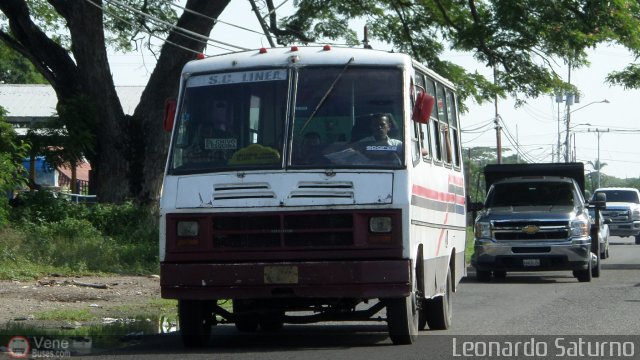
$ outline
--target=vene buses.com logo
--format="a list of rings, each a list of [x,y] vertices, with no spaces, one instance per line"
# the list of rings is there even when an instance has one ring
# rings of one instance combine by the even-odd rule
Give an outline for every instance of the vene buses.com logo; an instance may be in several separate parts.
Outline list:
[[[29,354],[30,348],[30,344],[27,338],[23,336],[13,336],[9,341],[7,345],[7,350],[9,355],[15,358],[26,358]]]

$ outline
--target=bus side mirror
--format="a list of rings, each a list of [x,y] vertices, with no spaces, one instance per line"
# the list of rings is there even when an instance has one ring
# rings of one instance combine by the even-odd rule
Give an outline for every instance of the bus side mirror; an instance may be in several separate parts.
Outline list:
[[[164,113],[163,126],[165,132],[171,132],[173,128],[174,120],[176,113],[177,103],[175,99],[165,99]]]
[[[435,98],[422,90],[418,95],[416,101],[413,111],[412,117],[413,121],[424,124],[428,123],[431,114],[435,103]]]

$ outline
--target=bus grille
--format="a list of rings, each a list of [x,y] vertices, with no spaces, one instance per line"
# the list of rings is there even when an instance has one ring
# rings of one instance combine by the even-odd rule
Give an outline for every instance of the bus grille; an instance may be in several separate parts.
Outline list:
[[[354,223],[352,214],[280,214],[276,215],[216,215],[213,219],[213,248],[230,249],[279,248],[346,246],[353,246],[353,227]]]

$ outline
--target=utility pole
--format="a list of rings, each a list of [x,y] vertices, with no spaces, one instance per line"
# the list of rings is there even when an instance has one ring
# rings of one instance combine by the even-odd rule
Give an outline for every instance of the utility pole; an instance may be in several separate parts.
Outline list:
[[[500,116],[498,110],[498,98],[497,93],[494,97],[495,121],[496,136],[497,158],[497,164],[501,164],[502,160],[501,151],[502,153],[501,146],[501,127],[499,122]],[[494,82],[495,85],[497,83],[497,79],[498,73],[497,69],[494,64],[493,68]]]
[[[573,103],[573,94],[567,94],[566,99],[566,119],[565,154],[565,162],[569,162],[570,160],[570,117],[571,113],[570,108]],[[568,71],[568,84],[571,84],[571,62],[569,62]]]
[[[601,170],[602,166],[600,160],[600,136],[602,132],[609,132],[610,130],[609,128],[605,129],[601,129],[598,128],[594,129],[588,129],[588,132],[592,132],[592,131],[597,133],[597,159],[596,161],[598,166],[597,173],[597,188],[601,188]]]

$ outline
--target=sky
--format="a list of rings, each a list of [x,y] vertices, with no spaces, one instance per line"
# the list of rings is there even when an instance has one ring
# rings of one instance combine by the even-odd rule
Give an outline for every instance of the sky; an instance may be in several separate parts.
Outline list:
[[[624,48],[612,46],[602,46],[590,52],[591,65],[587,68],[571,70],[571,83],[578,87],[580,94],[579,102],[570,106],[570,122],[571,148],[578,162],[595,162],[598,158],[604,164],[603,173],[620,178],[640,178],[640,117],[635,105],[640,103],[640,90],[626,90],[619,86],[611,86],[605,83],[605,77],[609,72],[622,69],[634,59]],[[545,96],[537,99],[528,99],[526,104],[516,108],[512,99],[498,100],[498,110],[503,128],[501,139],[502,147],[513,150],[503,152],[503,156],[513,155],[519,147],[522,159],[538,162],[556,161],[559,128],[561,135],[560,143],[565,144],[566,124],[566,103],[556,103],[555,97]],[[225,10],[219,20],[254,30],[250,31],[221,23],[215,26],[210,38],[249,49],[255,49],[269,45],[248,2],[235,0]],[[497,142],[493,122],[495,118],[495,107],[493,103],[479,105],[468,99],[467,104],[469,111],[461,115],[462,139],[463,148],[478,147],[495,147]],[[137,52],[128,54],[114,53],[110,56],[111,67],[116,85],[145,85],[155,64],[155,59],[150,52]],[[469,72],[478,71],[489,76],[492,72],[482,64],[478,64],[470,54],[448,53],[442,57],[466,68]],[[209,46],[206,50],[206,55],[214,55],[228,52],[229,46],[219,45],[225,49]],[[559,63],[555,70],[567,80],[570,72],[565,64]],[[356,24],[354,27],[362,39],[362,24]],[[373,43],[374,48],[390,48],[383,44]],[[559,158],[564,161],[565,153],[563,148]],[[558,105],[560,105],[560,121],[558,121]],[[585,170],[594,170],[587,163]],[[288,3],[281,10],[286,11]]]

